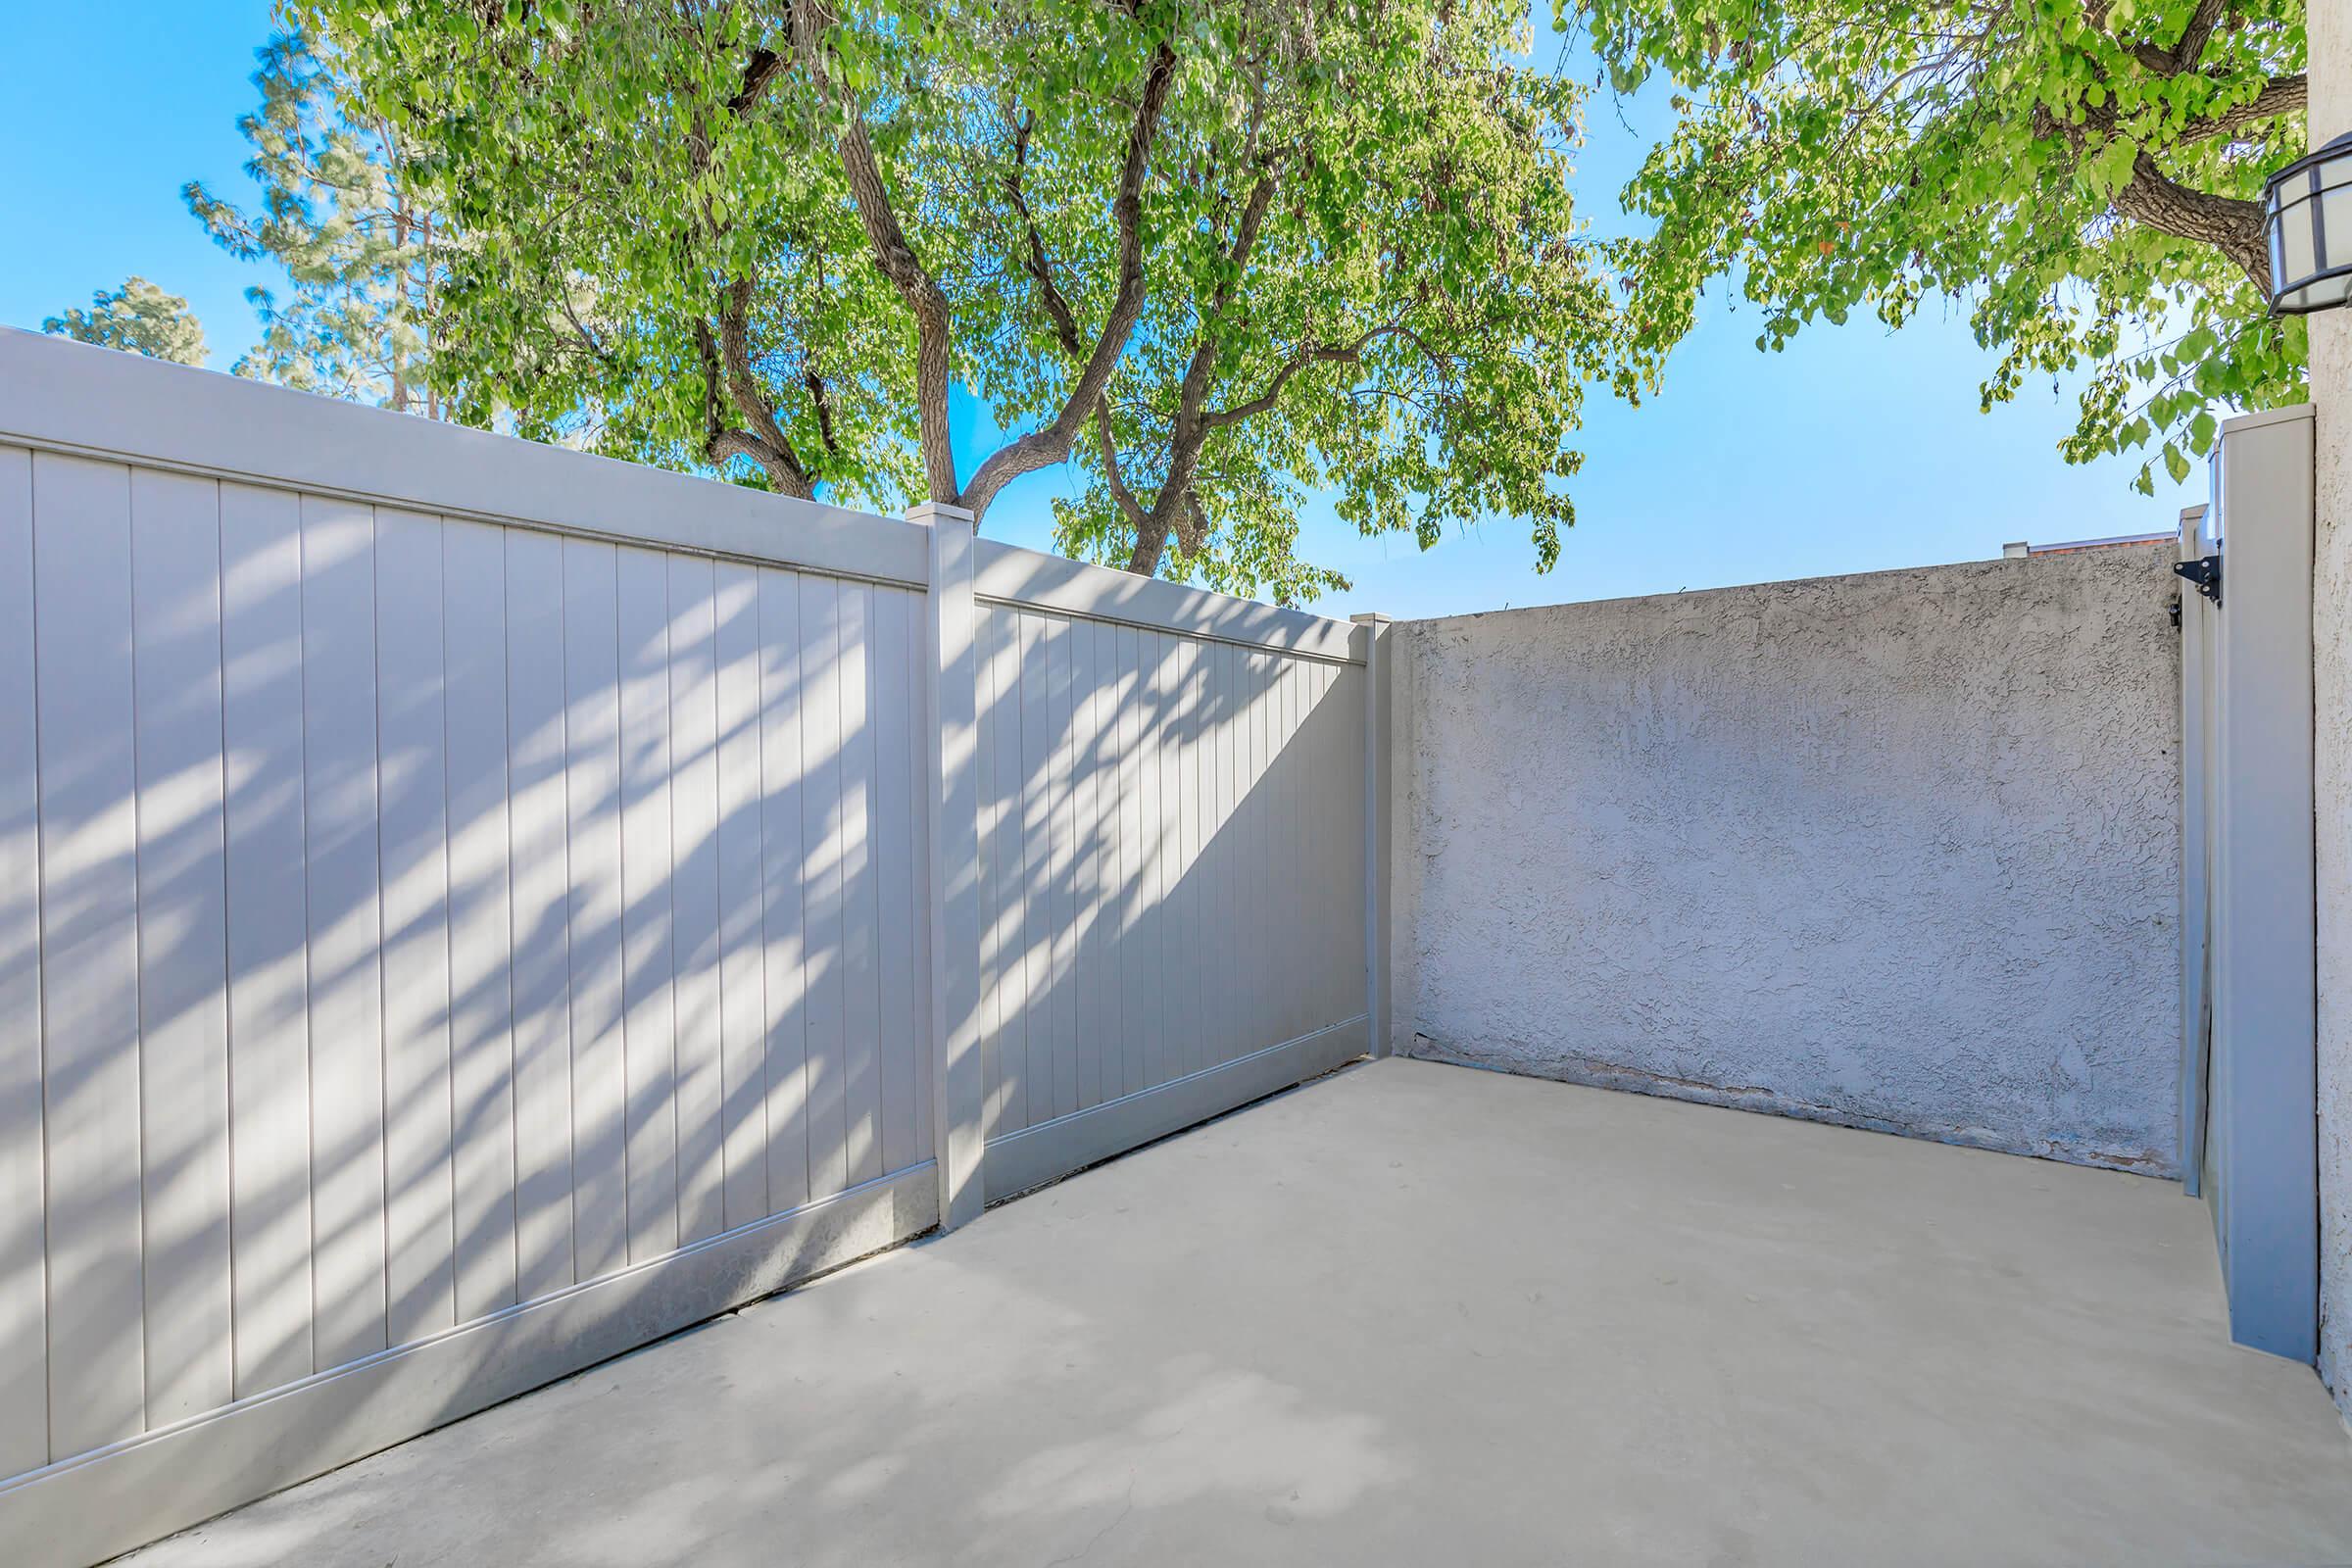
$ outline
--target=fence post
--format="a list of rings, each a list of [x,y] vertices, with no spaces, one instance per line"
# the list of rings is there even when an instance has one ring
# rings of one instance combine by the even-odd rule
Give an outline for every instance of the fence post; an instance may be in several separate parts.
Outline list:
[[[973,516],[969,510],[929,502],[909,509],[908,519],[928,529],[930,547],[926,600],[929,787],[926,805],[929,852],[928,902],[934,1138],[942,1232],[977,1218],[986,1202],[981,1171],[984,1139],[979,1022],[979,903],[976,688]]]
[[[2318,1350],[2320,1222],[2318,1200],[2312,581],[2315,502],[2312,411],[2304,407],[2235,416],[2223,422],[2215,498],[2222,558],[2221,596],[2211,614],[2215,706],[2207,742],[2213,757],[2209,1066],[2207,1200],[2219,1218],[2222,1268],[2234,1342],[2309,1363]]]
[[[1390,985],[1390,891],[1389,874],[1391,689],[1388,629],[1393,618],[1378,612],[1363,612],[1349,617],[1361,629],[1366,700],[1364,733],[1363,784],[1365,805],[1365,925],[1367,1050],[1376,1058],[1391,1054]]]
[[[2204,1098],[2210,1011],[2208,990],[2209,936],[2210,807],[2206,793],[2210,764],[2207,723],[2211,709],[2210,606],[2193,586],[2179,583],[2182,833],[2180,906],[2181,1050],[2179,1139],[2184,1194],[2192,1199],[2201,1195],[2205,1118]],[[2180,514],[2179,552],[2180,562],[2194,562],[2205,555],[2203,529],[2208,507],[2196,504]]]

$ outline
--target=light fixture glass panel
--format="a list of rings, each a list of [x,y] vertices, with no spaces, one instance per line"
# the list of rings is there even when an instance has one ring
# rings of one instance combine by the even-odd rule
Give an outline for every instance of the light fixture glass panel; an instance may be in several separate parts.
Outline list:
[[[2306,277],[2318,269],[2311,221],[2315,212],[2314,204],[2306,199],[2291,202],[2283,209],[2277,221],[2280,245],[2281,262],[2277,274],[2279,282],[2289,282]]]
[[[2352,263],[2352,183],[2328,189],[2319,200],[2325,238],[2325,254],[2318,258],[2318,270],[2325,270]]]

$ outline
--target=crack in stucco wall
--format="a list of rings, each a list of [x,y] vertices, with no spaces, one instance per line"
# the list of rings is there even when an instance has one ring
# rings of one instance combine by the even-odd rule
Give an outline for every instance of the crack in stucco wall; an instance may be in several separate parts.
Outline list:
[[[1412,1051],[1448,1059],[2156,1174],[2177,1169],[2178,640],[2168,620],[2169,550],[2145,546],[1418,622],[1393,628],[1399,674],[1396,1031]]]

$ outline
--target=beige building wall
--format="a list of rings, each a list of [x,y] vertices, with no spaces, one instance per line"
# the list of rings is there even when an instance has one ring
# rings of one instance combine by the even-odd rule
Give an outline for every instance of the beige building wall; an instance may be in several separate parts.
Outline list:
[[[2316,728],[2319,983],[2319,1143],[2322,1231],[2320,1369],[2339,1406],[2352,1416],[2352,311],[2338,310],[2312,317],[2312,391],[2317,410],[2317,510],[2315,547]],[[2312,147],[2352,130],[2352,7],[2337,0],[2314,0],[2309,8]]]

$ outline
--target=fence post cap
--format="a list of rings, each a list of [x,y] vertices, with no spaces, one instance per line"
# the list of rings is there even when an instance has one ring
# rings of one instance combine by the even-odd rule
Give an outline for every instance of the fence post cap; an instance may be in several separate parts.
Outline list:
[[[1351,614],[1348,618],[1352,624],[1394,624],[1394,617],[1382,612],[1364,612]]]
[[[967,526],[974,525],[974,514],[968,509],[949,503],[926,501],[909,507],[905,514],[906,520],[922,526],[932,526],[939,522],[959,522]]]

